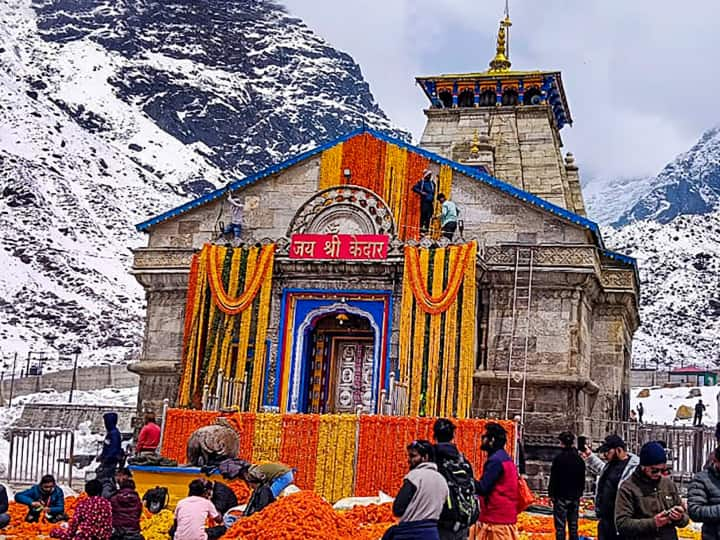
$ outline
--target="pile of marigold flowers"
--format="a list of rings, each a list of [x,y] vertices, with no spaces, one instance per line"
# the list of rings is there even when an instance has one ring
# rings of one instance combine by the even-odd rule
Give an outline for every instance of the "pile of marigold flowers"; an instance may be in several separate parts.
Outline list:
[[[222,538],[245,540],[277,540],[293,538],[312,540],[325,540],[329,538],[337,540],[377,540],[389,526],[394,523],[389,504],[357,508],[344,512],[336,511],[325,501],[312,491],[301,491],[282,498],[251,517],[239,519]]]

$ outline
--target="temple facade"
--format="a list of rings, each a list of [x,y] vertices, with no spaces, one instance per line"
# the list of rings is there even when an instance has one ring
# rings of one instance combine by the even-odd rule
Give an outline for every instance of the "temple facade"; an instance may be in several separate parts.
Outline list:
[[[589,420],[623,419],[629,411],[629,373],[633,334],[638,326],[639,285],[635,260],[606,249],[598,226],[586,217],[577,167],[571,154],[563,157],[560,130],[572,121],[559,71],[512,71],[504,35],[510,20],[501,22],[496,55],[486,72],[420,77],[416,81],[428,97],[427,126],[418,147],[365,128],[352,132],[138,225],[148,236],[148,246],[135,250],[132,272],[147,292],[147,319],[141,360],[130,368],[140,375],[139,407],[157,407],[165,397],[175,405],[200,406],[202,393],[217,391],[218,373],[243,386],[237,406],[243,409],[288,412],[383,412],[399,387],[407,399],[392,405],[396,413],[414,415],[522,417],[527,431],[539,433],[569,428],[581,431]],[[411,189],[427,169],[432,172],[438,189],[460,207],[460,227],[450,241],[441,234],[435,221],[428,234],[420,234],[420,197]],[[240,237],[221,234],[231,220],[232,205],[227,195],[244,206]]]

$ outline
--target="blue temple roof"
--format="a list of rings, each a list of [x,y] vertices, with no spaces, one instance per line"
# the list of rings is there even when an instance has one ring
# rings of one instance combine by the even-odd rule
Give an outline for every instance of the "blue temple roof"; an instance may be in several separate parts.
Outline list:
[[[539,197],[500,180],[487,173],[451,160],[378,131],[363,126],[305,152],[244,178],[233,181],[224,187],[197,198],[136,225],[137,231],[146,231],[155,225],[223,197],[227,192],[245,187],[297,164],[357,135],[365,132],[380,140],[392,144],[423,156],[435,163],[448,166],[454,170],[501,191],[514,198],[553,214],[562,219],[582,227],[591,232],[605,255],[618,261],[635,267],[636,263],[634,259],[605,249],[599,227],[595,222],[549,202]]]

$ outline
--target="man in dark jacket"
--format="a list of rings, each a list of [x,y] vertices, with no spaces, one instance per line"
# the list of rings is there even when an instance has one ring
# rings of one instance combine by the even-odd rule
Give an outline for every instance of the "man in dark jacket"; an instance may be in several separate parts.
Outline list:
[[[115,491],[115,472],[124,455],[121,445],[121,434],[117,427],[118,417],[117,413],[113,412],[108,412],[103,415],[103,419],[106,430],[106,434],[101,453],[96,459],[100,464],[96,471],[96,479],[100,481],[103,485],[102,496],[108,499]]]
[[[424,171],[422,179],[413,186],[412,191],[420,196],[420,230],[421,234],[427,234],[434,211],[434,207],[436,186],[432,178],[432,172],[428,169]]]
[[[40,483],[24,491],[20,492],[15,495],[15,502],[28,506],[28,513],[25,519],[28,522],[37,522],[44,512],[47,520],[51,523],[68,519],[64,512],[64,495],[62,489],[57,486],[53,475],[46,475],[41,478]]]
[[[109,498],[112,508],[112,516],[113,534],[110,540],[135,540],[141,538],[140,533],[140,520],[143,509],[141,500],[136,490],[134,480],[127,478],[121,481],[119,485],[119,490]]]
[[[449,495],[438,522],[438,527],[440,540],[467,540],[469,533],[469,528],[477,520],[479,513],[478,503],[474,493],[474,475],[471,465],[454,443],[455,426],[448,418],[438,418],[435,423],[433,429],[433,436],[436,443],[434,447],[434,460],[440,473],[447,480]]]
[[[702,426],[702,418],[706,408],[701,398],[696,404],[694,409],[694,413],[693,426]]]
[[[693,521],[702,523],[702,540],[720,540],[720,446],[711,455],[710,463],[706,469],[696,474],[693,478],[688,489],[688,514]]]
[[[553,502],[553,511],[556,540],[565,540],[565,533],[566,521],[570,540],[578,540],[579,501],[584,491],[585,479],[585,463],[573,445],[575,438],[571,432],[563,432],[558,436],[563,450],[552,461],[548,493]]]
[[[224,515],[229,510],[237,506],[238,504],[238,500],[233,490],[223,483],[218,481],[214,481],[213,486],[211,501],[219,513]]]
[[[640,464],[629,478],[619,486],[615,507],[615,523],[619,534],[629,539],[638,540],[678,540],[676,528],[686,526],[690,520],[684,508],[677,488],[667,473],[666,454],[665,450],[657,441],[644,444],[640,452]]]

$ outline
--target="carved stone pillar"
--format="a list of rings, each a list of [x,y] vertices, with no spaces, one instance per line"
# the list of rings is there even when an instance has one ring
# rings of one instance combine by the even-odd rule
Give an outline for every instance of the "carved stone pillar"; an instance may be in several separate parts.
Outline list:
[[[128,368],[140,376],[140,383],[137,409],[150,408],[159,413],[164,399],[169,399],[171,406],[175,404],[178,391],[182,353],[183,327],[189,270],[193,250],[169,248],[143,248],[135,251],[135,256],[132,272],[146,291],[147,313],[145,333],[140,361]]]

